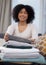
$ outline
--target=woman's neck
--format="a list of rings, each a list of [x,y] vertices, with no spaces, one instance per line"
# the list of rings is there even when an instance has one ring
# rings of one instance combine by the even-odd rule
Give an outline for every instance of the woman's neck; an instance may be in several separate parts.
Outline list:
[[[25,22],[21,22],[20,20],[19,24],[23,26],[26,25],[28,24]]]

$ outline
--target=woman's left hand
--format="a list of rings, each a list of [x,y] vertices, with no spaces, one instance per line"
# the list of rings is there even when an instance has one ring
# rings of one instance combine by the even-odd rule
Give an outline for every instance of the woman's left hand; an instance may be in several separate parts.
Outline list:
[[[30,43],[35,43],[35,39],[28,39],[32,42]]]

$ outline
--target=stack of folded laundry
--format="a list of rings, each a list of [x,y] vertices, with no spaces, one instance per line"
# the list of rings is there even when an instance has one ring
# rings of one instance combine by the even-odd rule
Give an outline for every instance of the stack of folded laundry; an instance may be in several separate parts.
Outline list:
[[[39,55],[39,50],[34,48],[30,49],[18,49],[14,48],[16,49],[4,49],[4,58],[11,58],[9,59],[18,58],[37,58],[41,55]]]
[[[2,57],[6,59],[10,59],[21,58],[36,58],[40,57],[39,50],[35,48],[30,46],[26,43],[22,43],[18,44],[18,42],[11,44],[12,42],[10,40],[11,43],[8,42],[8,45],[7,43],[1,47],[0,48],[1,54],[2,52]],[[19,45],[16,45],[17,44]],[[26,46],[26,44],[27,44],[27,45]],[[6,46],[5,47],[5,45],[6,45]]]

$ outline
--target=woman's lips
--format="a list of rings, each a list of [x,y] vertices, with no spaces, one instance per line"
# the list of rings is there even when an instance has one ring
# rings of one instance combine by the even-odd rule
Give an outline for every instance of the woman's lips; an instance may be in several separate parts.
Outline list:
[[[24,19],[26,17],[21,17],[19,18]]]

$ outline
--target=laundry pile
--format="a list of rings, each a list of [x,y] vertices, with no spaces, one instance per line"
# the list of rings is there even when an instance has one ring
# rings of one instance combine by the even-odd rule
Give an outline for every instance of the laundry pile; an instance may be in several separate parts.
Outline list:
[[[22,58],[36,58],[40,57],[39,50],[35,48],[32,46],[31,45],[31,44],[24,43],[22,42],[12,41],[8,41],[8,42],[4,44],[4,45],[0,47],[0,54],[2,55],[1,58],[9,59]]]

